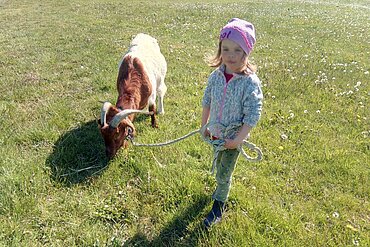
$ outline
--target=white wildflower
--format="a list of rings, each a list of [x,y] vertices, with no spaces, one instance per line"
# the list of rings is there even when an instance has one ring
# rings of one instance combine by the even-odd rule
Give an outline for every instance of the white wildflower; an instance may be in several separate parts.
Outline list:
[[[369,137],[370,131],[364,131],[360,133],[364,136],[362,137],[366,138]]]
[[[355,246],[359,246],[359,240],[355,239],[353,239],[353,243]]]

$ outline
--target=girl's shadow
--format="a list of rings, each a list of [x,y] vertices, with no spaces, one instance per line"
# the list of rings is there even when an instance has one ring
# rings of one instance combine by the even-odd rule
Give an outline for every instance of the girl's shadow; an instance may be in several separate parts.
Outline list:
[[[102,172],[107,167],[108,161],[105,155],[105,149],[103,140],[101,137],[96,121],[91,121],[67,132],[62,136],[58,140],[55,144],[53,151],[47,159],[45,164],[51,169],[51,176],[53,180],[69,185],[83,182],[94,175]]]

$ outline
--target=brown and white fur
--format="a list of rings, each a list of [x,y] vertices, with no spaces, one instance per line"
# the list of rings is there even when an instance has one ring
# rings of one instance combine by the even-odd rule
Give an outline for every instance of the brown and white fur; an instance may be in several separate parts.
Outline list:
[[[104,102],[101,112],[101,118],[99,122],[99,128],[105,143],[106,154],[108,158],[113,158],[121,146],[128,147],[127,137],[133,137],[135,134],[135,128],[133,124],[134,118],[136,113],[151,114],[151,127],[157,127],[156,114],[164,114],[163,98],[167,90],[164,80],[167,70],[167,64],[165,59],[161,52],[156,39],[146,34],[140,33],[133,39],[127,52],[123,57],[119,65],[119,70],[117,80],[117,84],[118,98],[115,106],[108,102]],[[158,96],[158,107],[156,106],[157,94]]]

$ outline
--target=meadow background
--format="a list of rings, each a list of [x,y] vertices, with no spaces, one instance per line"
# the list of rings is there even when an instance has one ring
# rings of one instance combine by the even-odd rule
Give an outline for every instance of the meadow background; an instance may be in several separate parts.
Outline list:
[[[39,0],[0,0],[0,246],[370,246],[370,116],[369,103],[370,2],[366,0],[294,1],[289,0],[267,1],[197,1]],[[197,135],[171,146],[155,148],[132,147],[120,151],[114,160],[106,161],[103,142],[95,122],[101,107],[99,100],[117,101],[116,80],[118,62],[126,50],[132,37],[139,32],[147,33],[157,38],[168,63],[167,85],[168,91],[165,100],[166,115],[159,117],[159,129],[151,129],[149,117],[137,118],[137,142],[152,143],[174,139],[200,127],[201,99],[210,70],[203,57],[216,51],[219,29],[232,17],[239,17],[254,23],[257,31],[257,44],[250,58],[257,66],[265,97],[263,115],[250,140],[263,150],[264,160],[255,164],[239,158],[227,211],[222,222],[209,231],[203,231],[202,220],[211,207],[211,194],[216,184],[210,173],[212,149]]]

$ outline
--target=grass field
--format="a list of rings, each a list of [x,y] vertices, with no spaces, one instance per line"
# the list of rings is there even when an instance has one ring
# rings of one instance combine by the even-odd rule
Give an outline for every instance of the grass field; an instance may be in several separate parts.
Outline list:
[[[370,246],[370,85],[369,81],[370,33],[370,4],[368,0],[296,1],[285,0],[273,1],[195,1],[41,0],[0,0],[0,246]],[[211,68],[207,67],[203,57],[215,53],[219,29],[232,17],[244,18],[255,24],[257,32],[257,45],[250,59],[257,65],[265,96],[263,115],[250,140],[264,150],[263,162],[253,163],[239,159],[225,217],[220,224],[208,231],[202,229],[202,220],[211,207],[211,196],[216,180],[210,173],[212,150],[198,135],[167,147],[149,148],[131,146],[126,150],[121,150],[114,160],[106,161],[103,142],[97,127],[96,118],[100,114],[101,100],[117,101],[116,84],[117,66],[133,35],[143,31],[157,38],[168,63],[166,82],[168,89],[165,99],[166,114],[159,117],[159,129],[151,129],[149,117],[138,117],[136,124],[138,135],[136,141],[142,143],[162,142],[182,136],[200,127],[202,94]]]

